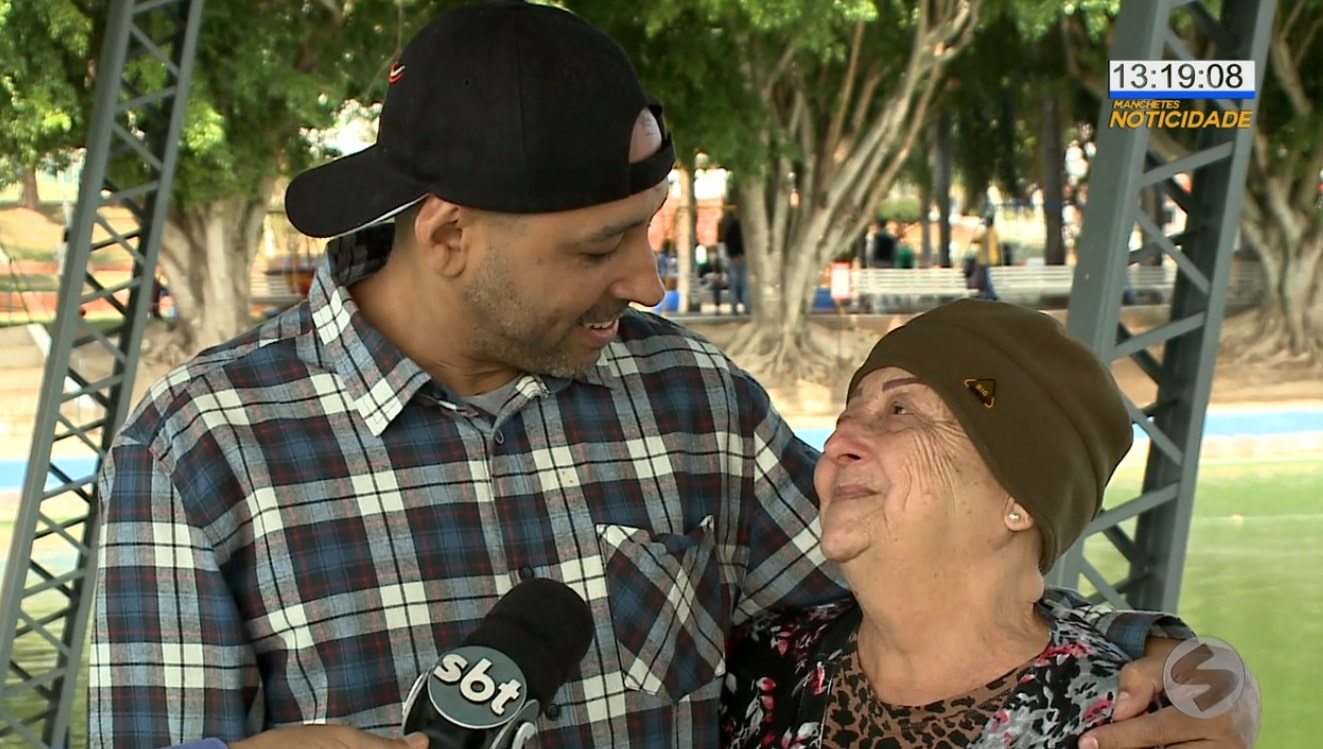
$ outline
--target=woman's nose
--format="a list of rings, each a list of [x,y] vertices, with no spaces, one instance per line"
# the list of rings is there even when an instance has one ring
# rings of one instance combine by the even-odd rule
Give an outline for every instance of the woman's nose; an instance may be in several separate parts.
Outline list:
[[[828,438],[824,444],[824,454],[833,461],[839,463],[848,463],[862,459],[868,451],[864,436],[859,429],[849,426],[839,426]]]

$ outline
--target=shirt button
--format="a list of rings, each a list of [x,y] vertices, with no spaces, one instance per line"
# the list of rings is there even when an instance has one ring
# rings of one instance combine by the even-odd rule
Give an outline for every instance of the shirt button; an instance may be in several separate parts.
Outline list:
[[[559,705],[553,703],[548,705],[545,710],[545,714],[547,718],[554,721],[557,720],[561,713],[561,709]]]
[[[535,570],[529,565],[524,565],[519,568],[518,572],[521,579],[526,581],[535,578]]]
[[[497,429],[494,435],[494,440],[497,445],[502,445],[505,440],[503,430]]]

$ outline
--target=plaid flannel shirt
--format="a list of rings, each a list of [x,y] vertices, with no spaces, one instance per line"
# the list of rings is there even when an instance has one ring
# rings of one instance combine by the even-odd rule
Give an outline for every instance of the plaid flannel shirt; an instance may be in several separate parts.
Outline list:
[[[710,344],[662,318],[630,311],[596,367],[571,381],[524,375],[500,412],[488,419],[448,393],[364,321],[346,288],[379,268],[387,252],[365,235],[332,244],[306,301],[230,343],[210,350],[155,384],[114,441],[99,480],[102,521],[89,688],[89,747],[154,747],[212,736],[232,741],[278,725],[345,723],[387,736],[398,733],[404,699],[414,679],[469,633],[497,600],[520,580],[542,575],[570,584],[589,602],[596,620],[595,638],[576,676],[558,692],[538,727],[547,747],[716,746],[726,637],[734,624],[766,609],[821,604],[845,594],[819,556],[812,484],[815,451],[794,437],[759,385]],[[1098,627],[1141,648],[1154,617],[1099,611]]]

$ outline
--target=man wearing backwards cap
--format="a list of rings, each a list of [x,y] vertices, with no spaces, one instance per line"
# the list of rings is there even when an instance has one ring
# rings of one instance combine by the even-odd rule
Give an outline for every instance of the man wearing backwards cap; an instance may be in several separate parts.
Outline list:
[[[89,746],[156,746],[207,736],[247,749],[271,746],[397,747],[402,703],[413,680],[470,632],[499,597],[520,580],[542,575],[573,585],[597,616],[595,639],[577,674],[546,709],[539,729],[544,747],[709,746],[715,744],[725,637],[731,624],[768,608],[819,604],[844,596],[817,549],[812,480],[817,453],[794,437],[760,386],[706,341],[628,304],[655,305],[663,293],[645,231],[666,197],[675,150],[658,104],[645,93],[621,47],[572,14],[550,7],[504,2],[465,6],[443,14],[412,39],[393,66],[376,146],[297,177],[285,197],[290,221],[310,236],[334,237],[306,302],[242,337],[204,353],[154,386],[116,438],[99,482],[103,519],[89,696]],[[1184,635],[1159,615],[1107,613],[1055,592],[1057,606],[1075,606],[1136,657],[1149,634]],[[1179,715],[1146,724],[1151,731],[1179,730]],[[1161,664],[1150,661],[1135,677],[1152,681]]]

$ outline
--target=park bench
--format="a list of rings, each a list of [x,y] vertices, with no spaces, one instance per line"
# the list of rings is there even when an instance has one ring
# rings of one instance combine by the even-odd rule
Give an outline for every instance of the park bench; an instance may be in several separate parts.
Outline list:
[[[1128,268],[1128,277],[1132,288],[1141,303],[1170,304],[1172,293],[1179,271],[1174,263],[1168,262],[1161,266],[1147,266],[1133,265]],[[1237,260],[1232,265],[1229,273],[1227,299],[1229,304],[1236,306],[1250,306],[1260,303],[1264,292],[1264,280],[1262,266],[1260,262]]]
[[[1266,291],[1265,286],[1266,281],[1262,264],[1256,261],[1235,260],[1232,265],[1229,282],[1228,297],[1228,304],[1239,307],[1256,305],[1261,302]]]
[[[1060,303],[1069,297],[1072,285],[1075,268],[1071,266],[1045,265],[999,266],[988,269],[996,297],[1005,301],[1032,306]]]
[[[250,300],[252,305],[263,310],[282,310],[301,301],[303,297],[294,286],[294,277],[288,273],[259,271],[251,273]]]
[[[863,312],[892,312],[911,311],[970,296],[975,292],[966,287],[966,280],[960,268],[931,267],[906,269],[884,268],[857,269],[852,272],[851,282],[855,305]]]
[[[1169,302],[1178,271],[1176,266],[1170,262],[1160,266],[1144,265],[1130,265],[1127,270],[1129,285],[1139,303],[1164,304]]]

